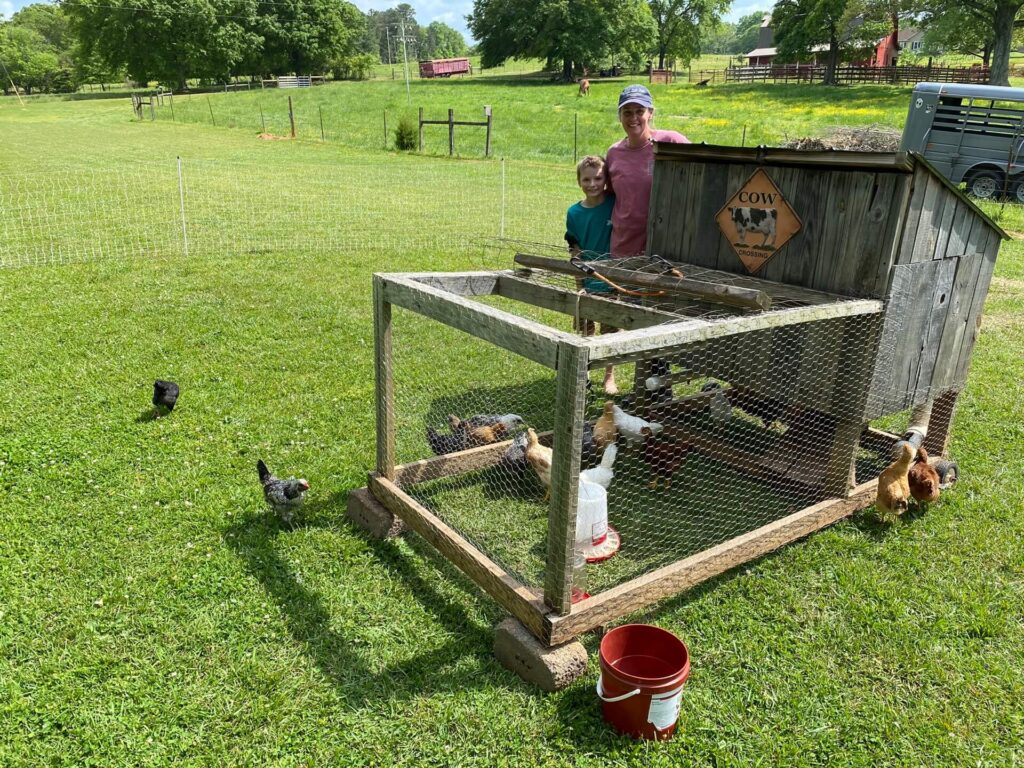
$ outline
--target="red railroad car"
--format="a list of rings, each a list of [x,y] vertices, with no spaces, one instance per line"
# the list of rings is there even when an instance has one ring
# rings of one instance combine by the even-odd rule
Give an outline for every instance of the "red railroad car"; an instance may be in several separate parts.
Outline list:
[[[472,74],[472,68],[468,58],[452,58],[448,59],[439,59],[419,61],[420,78],[449,77],[454,74]]]

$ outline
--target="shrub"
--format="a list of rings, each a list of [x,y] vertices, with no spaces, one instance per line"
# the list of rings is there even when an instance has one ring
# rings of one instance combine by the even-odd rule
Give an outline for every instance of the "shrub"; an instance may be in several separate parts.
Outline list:
[[[412,118],[407,115],[401,118],[395,130],[395,145],[398,150],[413,150],[417,149],[418,143],[418,125]]]
[[[365,80],[369,78],[373,67],[378,61],[378,57],[370,54],[358,54],[338,58],[331,64],[334,80]]]

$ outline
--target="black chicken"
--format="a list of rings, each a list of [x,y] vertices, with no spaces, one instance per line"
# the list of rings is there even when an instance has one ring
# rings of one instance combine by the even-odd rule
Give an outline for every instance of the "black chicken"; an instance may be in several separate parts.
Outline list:
[[[154,383],[154,391],[152,401],[153,406],[157,409],[157,415],[169,414],[174,408],[179,395],[179,387],[177,383],[171,381],[157,380]]]
[[[260,459],[257,463],[257,468],[265,499],[271,508],[284,524],[291,526],[296,513],[302,506],[305,494],[309,489],[309,483],[304,479],[289,478],[288,480],[282,480],[271,474],[266,464]]]

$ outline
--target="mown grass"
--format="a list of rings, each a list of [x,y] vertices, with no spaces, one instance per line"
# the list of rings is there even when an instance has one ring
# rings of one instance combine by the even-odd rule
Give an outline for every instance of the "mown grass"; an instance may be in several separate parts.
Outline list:
[[[372,271],[476,268],[476,249],[386,251],[372,246],[333,254],[284,249],[261,253],[102,260],[0,272],[0,763],[7,765],[735,765],[1012,765],[1024,758],[1020,648],[1024,639],[1024,522],[1020,494],[1024,257],[1020,240],[1003,244],[967,389],[961,399],[951,449],[965,473],[959,486],[925,513],[883,527],[864,514],[712,581],[639,617],[679,633],[694,655],[677,738],[666,745],[639,744],[616,736],[603,724],[593,691],[596,657],[586,677],[562,693],[542,695],[500,667],[491,654],[492,629],[503,613],[417,538],[373,544],[344,521],[344,499],[373,465]],[[167,124],[134,124],[124,102],[85,102],[20,111],[2,104],[3,169],[109,166],[128,158],[249,158],[273,168],[329,166],[347,155],[315,141],[262,143],[240,131]],[[284,474],[303,474],[313,486],[302,527],[283,531],[265,512],[253,466],[258,455]],[[462,352],[427,330],[405,349],[411,368],[444,392],[450,370],[476,369],[485,381],[495,363]],[[182,382],[183,396],[169,419],[145,421],[153,378],[167,376]],[[337,195],[367,194],[362,178],[337,181]],[[1024,232],[1020,206],[1005,206],[1004,227]],[[799,116],[780,113],[771,130],[797,133]],[[413,202],[433,193],[416,187],[403,190]],[[495,102],[508,92],[497,84],[489,95]]]

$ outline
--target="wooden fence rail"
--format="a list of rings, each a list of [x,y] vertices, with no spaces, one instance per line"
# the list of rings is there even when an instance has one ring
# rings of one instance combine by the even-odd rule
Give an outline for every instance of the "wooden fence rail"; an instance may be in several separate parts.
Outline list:
[[[990,82],[990,68],[981,67],[895,66],[891,67],[841,66],[835,71],[838,83],[913,84],[919,82],[947,82],[984,84]],[[699,70],[690,72],[689,81],[710,84],[722,82],[766,82],[781,83],[820,82],[824,79],[825,67],[820,65],[799,64],[755,67],[732,67],[721,70]]]

